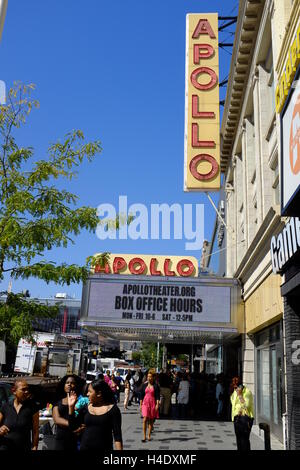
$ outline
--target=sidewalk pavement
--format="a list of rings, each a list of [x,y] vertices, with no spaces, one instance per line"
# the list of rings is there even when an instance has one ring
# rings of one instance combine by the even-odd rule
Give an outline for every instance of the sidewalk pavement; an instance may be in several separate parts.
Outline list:
[[[124,450],[188,450],[236,450],[236,439],[232,422],[223,421],[185,420],[181,420],[170,418],[156,419],[154,426],[154,430],[151,441],[142,442],[143,437],[142,422],[139,405],[134,403],[125,412],[123,408],[123,394],[121,394],[121,400],[118,406],[122,413],[122,433]],[[264,433],[259,429],[258,425],[254,425],[251,432],[250,439],[252,450],[264,450]],[[271,435],[271,450],[283,450],[283,444]],[[46,450],[46,440],[39,441],[39,450]]]
[[[151,441],[141,442],[143,438],[142,425],[142,419],[140,416],[139,405],[134,404],[125,411],[123,409],[122,400],[119,405],[122,412],[122,429],[124,450],[236,450],[236,439],[232,422],[218,421],[180,420],[172,418],[167,419],[165,418],[156,420],[154,426],[154,430]],[[259,430],[258,425],[254,425],[250,436],[251,450],[264,450],[264,432]],[[283,445],[275,438],[271,435],[271,450],[283,450]]]

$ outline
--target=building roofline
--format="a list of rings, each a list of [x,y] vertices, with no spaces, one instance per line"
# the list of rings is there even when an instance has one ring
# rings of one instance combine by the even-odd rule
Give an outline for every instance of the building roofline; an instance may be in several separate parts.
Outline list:
[[[221,126],[221,145],[220,150],[221,166],[221,170],[224,174],[227,169],[231,154],[236,134],[242,106],[251,67],[256,40],[258,33],[265,0],[242,0],[240,4],[233,50],[225,102]]]

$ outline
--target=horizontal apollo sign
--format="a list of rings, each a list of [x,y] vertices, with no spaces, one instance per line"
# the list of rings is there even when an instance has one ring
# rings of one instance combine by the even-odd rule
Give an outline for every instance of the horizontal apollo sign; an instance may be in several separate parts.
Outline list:
[[[148,275],[151,276],[164,276],[171,277],[175,276],[192,277],[198,277],[198,260],[194,257],[186,257],[154,255],[122,254],[110,254],[110,257],[107,263],[103,267],[98,264],[92,271],[93,273],[118,274]],[[96,254],[95,257],[101,254]]]
[[[145,281],[133,282],[116,282],[109,280],[95,278],[90,280],[87,311],[83,315],[103,322],[118,321],[126,321],[126,325],[137,324],[141,326],[150,325],[156,322],[162,322],[166,324],[189,325],[200,322],[230,323],[230,287],[188,285],[187,283],[179,285],[164,282],[152,284]]]
[[[218,14],[188,14],[186,21],[186,76],[185,105],[185,154],[184,177],[184,191],[215,190],[220,190],[220,128],[219,105],[219,78],[218,29]]]
[[[271,250],[272,266],[274,274],[280,273],[284,270],[285,266],[293,257],[296,253],[300,252],[300,220],[297,216],[296,218],[292,218],[287,222],[283,231],[276,236],[273,236],[271,240]]]

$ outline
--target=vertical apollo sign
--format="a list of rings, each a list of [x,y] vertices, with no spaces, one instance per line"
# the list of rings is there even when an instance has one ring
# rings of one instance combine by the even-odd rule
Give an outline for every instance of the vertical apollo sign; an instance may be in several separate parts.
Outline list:
[[[220,189],[220,142],[219,91],[219,84],[218,23],[218,13],[210,14],[188,14],[186,21],[186,75],[185,106],[185,152],[184,191],[212,191]]]

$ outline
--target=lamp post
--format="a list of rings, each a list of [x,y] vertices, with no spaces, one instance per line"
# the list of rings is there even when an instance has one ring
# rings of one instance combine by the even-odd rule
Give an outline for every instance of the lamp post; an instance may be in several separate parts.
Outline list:
[[[2,33],[4,25],[6,13],[7,8],[8,0],[0,0],[0,41],[1,39]]]

